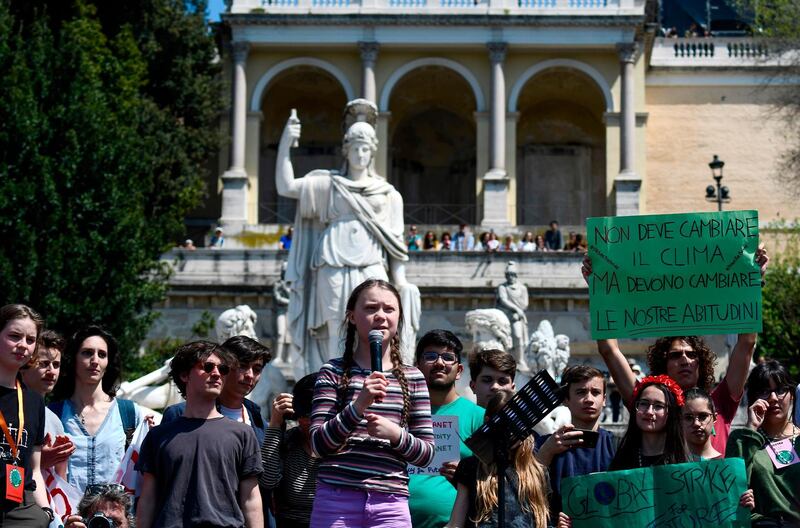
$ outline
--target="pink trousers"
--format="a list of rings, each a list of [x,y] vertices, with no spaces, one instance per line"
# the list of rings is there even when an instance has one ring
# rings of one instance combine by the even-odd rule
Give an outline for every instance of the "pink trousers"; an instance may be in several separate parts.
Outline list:
[[[318,481],[310,524],[310,528],[412,528],[408,504],[408,497],[403,495],[341,487],[334,487]]]

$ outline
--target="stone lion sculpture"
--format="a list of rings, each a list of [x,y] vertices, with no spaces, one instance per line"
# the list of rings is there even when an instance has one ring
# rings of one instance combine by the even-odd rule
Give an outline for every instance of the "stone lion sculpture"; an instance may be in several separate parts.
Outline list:
[[[247,305],[240,305],[236,307],[226,310],[218,317],[215,329],[220,344],[232,336],[245,336],[257,340],[257,336],[255,328],[257,320],[257,314]]]
[[[499,309],[493,308],[488,309],[479,309],[468,311],[465,316],[465,324],[467,332],[471,335],[475,350],[498,349],[507,351],[511,349],[513,345],[511,330],[511,325],[505,313]]]
[[[563,334],[555,335],[551,323],[547,320],[542,320],[539,324],[536,331],[532,334],[526,349],[526,359],[533,372],[544,369],[557,381],[568,363],[570,355],[569,337]]]

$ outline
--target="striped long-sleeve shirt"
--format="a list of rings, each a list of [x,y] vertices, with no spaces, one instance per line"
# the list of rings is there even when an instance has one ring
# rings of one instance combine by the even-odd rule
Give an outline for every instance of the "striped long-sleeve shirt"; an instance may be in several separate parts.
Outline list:
[[[279,518],[309,523],[314,499],[319,459],[314,458],[306,452],[302,445],[301,434],[296,428],[283,434],[280,429],[270,427],[266,429],[265,439],[261,450],[264,471],[259,478],[259,483],[266,488],[275,491],[277,509],[276,514]]]
[[[312,415],[311,434],[312,449],[321,460],[318,476],[319,481],[331,485],[408,495],[408,477],[406,469],[408,463],[419,466],[426,466],[433,460],[434,446],[428,389],[424,377],[416,367],[403,366],[410,394],[409,420],[397,445],[391,445],[388,441],[368,436],[366,419],[357,410],[354,403],[369,372],[354,365],[351,369],[350,380],[342,402],[337,399],[339,383],[343,375],[342,361],[339,357],[324,365],[319,372],[315,387]],[[386,398],[380,403],[372,403],[367,412],[382,416],[399,425],[401,419],[403,398],[400,382],[387,370],[385,374],[389,382]]]

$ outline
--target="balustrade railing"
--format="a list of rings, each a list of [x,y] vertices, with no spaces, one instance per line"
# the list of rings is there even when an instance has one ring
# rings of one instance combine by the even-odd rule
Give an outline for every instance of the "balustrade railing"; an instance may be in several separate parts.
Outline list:
[[[778,57],[772,55],[766,41],[743,37],[709,37],[707,38],[659,38],[655,40],[651,57],[651,66],[672,66],[683,67],[687,66],[730,67],[754,65],[767,65],[773,62],[777,63]]]
[[[441,14],[442,10],[458,12],[481,11],[491,14],[498,14],[535,12],[539,14],[548,14],[561,15],[565,13],[578,15],[619,14],[622,10],[642,12],[645,0],[233,0],[230,11],[235,14],[284,13],[294,10],[306,12],[317,9],[328,14],[332,9],[358,13],[363,8],[372,13],[384,11],[390,13],[402,9],[411,10],[416,14]]]

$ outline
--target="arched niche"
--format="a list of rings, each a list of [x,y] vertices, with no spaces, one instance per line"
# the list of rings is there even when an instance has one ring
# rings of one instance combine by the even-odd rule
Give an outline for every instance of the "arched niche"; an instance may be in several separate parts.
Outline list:
[[[545,226],[552,220],[558,220],[562,225],[577,226],[583,225],[587,216],[601,216],[606,214],[605,141],[605,128],[602,117],[607,105],[605,96],[594,80],[584,72],[566,67],[557,66],[538,73],[529,79],[519,92],[517,107],[520,114],[517,124],[517,195],[518,225]]]
[[[299,65],[277,74],[265,89],[262,100],[263,121],[261,126],[259,172],[259,223],[290,223],[294,222],[295,200],[283,198],[277,194],[275,182],[275,166],[278,143],[291,110],[296,108],[302,127],[302,134],[297,148],[290,149],[295,177],[301,177],[311,170],[320,168],[337,169],[341,166],[342,113],[347,101],[347,95],[340,82],[328,72],[315,66]]]
[[[394,87],[389,103],[391,114],[389,133],[391,145],[389,153],[389,180],[404,197],[406,223],[441,224],[475,223],[476,150],[475,97],[470,84],[457,72],[442,66],[431,65],[419,67],[405,74]]]

